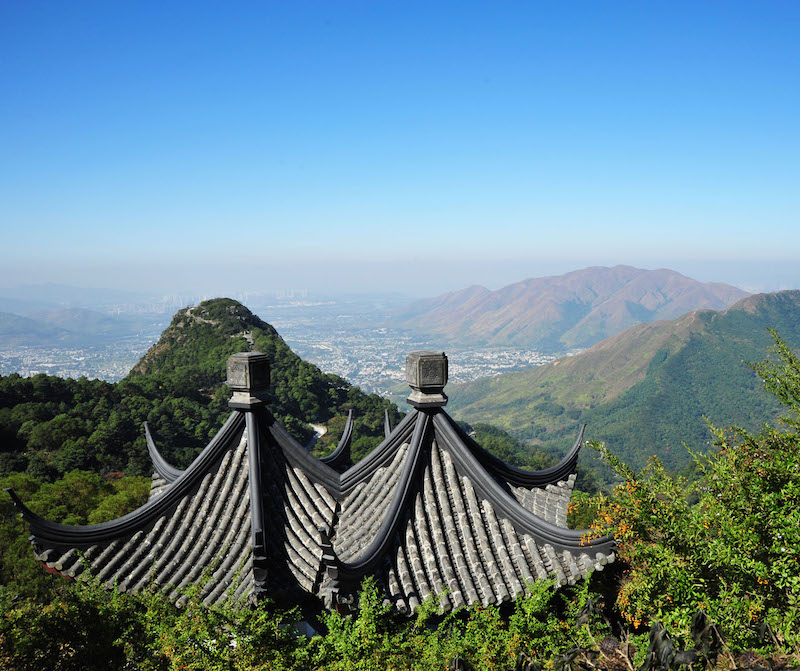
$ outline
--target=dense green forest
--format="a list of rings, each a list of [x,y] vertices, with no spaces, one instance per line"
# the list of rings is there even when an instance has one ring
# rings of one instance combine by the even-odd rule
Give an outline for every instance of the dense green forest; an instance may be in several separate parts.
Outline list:
[[[593,445],[621,480],[612,491],[578,499],[572,512],[592,517],[592,533],[616,535],[619,561],[575,586],[559,589],[544,581],[529,586],[529,596],[498,606],[460,609],[443,617],[434,601],[427,601],[411,619],[396,615],[370,580],[363,583],[358,616],[348,618],[335,612],[319,614],[321,634],[309,637],[296,634],[299,611],[278,609],[267,601],[254,608],[235,604],[203,609],[189,588],[187,606],[178,610],[158,593],[122,594],[101,588],[90,579],[74,583],[43,573],[29,554],[14,559],[17,580],[0,587],[0,667],[11,670],[54,669],[454,669],[535,671],[708,669],[790,671],[800,666],[800,360],[786,344],[776,339],[776,357],[756,366],[759,377],[788,412],[777,427],[767,425],[753,434],[743,429],[714,429],[715,448],[697,462],[698,477],[691,482],[669,473],[657,458],[637,473],[613,454],[613,445]],[[146,493],[146,478],[105,478],[86,472],[74,472],[54,483],[43,483],[24,473],[6,477],[3,484],[26,491],[32,506],[46,508],[71,522],[97,521],[114,515]],[[4,543],[19,521],[7,501],[2,504]],[[505,449],[514,450],[500,432],[495,436]]]
[[[152,472],[141,423],[147,421],[166,458],[179,467],[185,467],[210,440],[228,416],[230,391],[224,384],[228,355],[253,348],[270,356],[273,394],[269,409],[303,444],[313,436],[308,422],[327,424],[330,429],[316,447],[322,452],[332,449],[340,436],[348,410],[354,409],[355,423],[353,456],[362,456],[383,437],[384,410],[388,408],[394,424],[402,417],[395,406],[377,395],[367,395],[338,376],[326,374],[294,354],[273,328],[239,303],[229,299],[215,299],[178,312],[162,336],[125,379],[115,384],[99,381],[62,379],[41,374],[27,379],[15,374],[0,377],[0,473],[25,472],[38,479],[51,481],[74,469],[142,475]]]

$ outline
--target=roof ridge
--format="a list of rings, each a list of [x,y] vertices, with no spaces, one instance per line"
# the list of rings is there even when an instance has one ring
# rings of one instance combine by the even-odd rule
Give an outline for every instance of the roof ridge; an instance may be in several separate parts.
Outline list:
[[[461,468],[463,474],[469,476],[483,496],[499,509],[517,529],[539,538],[561,549],[572,550],[584,550],[588,545],[602,551],[610,551],[614,545],[613,538],[605,537],[594,540],[587,540],[587,531],[567,529],[555,525],[536,515],[524,507],[510,494],[503,489],[497,481],[481,468],[481,463],[459,438],[455,422],[444,412],[433,417],[434,425],[455,462],[457,468]]]
[[[436,414],[436,410],[416,413],[413,435],[406,456],[406,461],[395,489],[392,502],[374,539],[356,562],[339,562],[340,575],[346,580],[360,579],[381,561],[386,550],[405,511],[405,505],[412,491],[412,487],[421,463],[422,447],[426,437],[430,430],[432,415]]]
[[[533,471],[522,469],[506,463],[486,450],[465,432],[457,423],[452,423],[460,438],[467,446],[486,469],[507,482],[512,486],[539,487],[554,484],[565,479],[576,471],[578,458],[583,444],[583,437],[587,424],[582,424],[573,445],[564,457],[556,464],[544,469]]]

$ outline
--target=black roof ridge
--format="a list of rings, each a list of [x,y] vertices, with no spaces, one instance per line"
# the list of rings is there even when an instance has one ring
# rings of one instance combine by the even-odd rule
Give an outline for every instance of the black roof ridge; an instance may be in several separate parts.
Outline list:
[[[467,446],[486,469],[496,476],[506,481],[512,486],[539,487],[565,480],[572,474],[576,472],[578,459],[583,443],[583,437],[587,424],[582,424],[579,430],[578,435],[573,445],[567,453],[557,464],[544,469],[533,471],[523,469],[507,464],[497,457],[489,452],[468,435],[457,423],[453,423],[454,427],[460,438]]]
[[[266,591],[266,586],[268,567],[266,535],[263,487],[261,466],[262,462],[260,420],[264,420],[270,425],[275,423],[274,418],[263,407],[251,412],[241,413],[245,415],[246,425],[248,464],[248,481],[250,492],[251,557],[253,569],[253,596],[257,598],[263,596]]]
[[[343,492],[349,492],[356,485],[372,475],[376,470],[392,460],[397,449],[407,440],[411,437],[419,413],[418,409],[412,408],[398,424],[389,436],[357,463],[341,474],[341,481]]]
[[[281,450],[286,460],[291,466],[303,469],[311,480],[324,486],[334,497],[339,498],[340,484],[340,474],[331,467],[309,453],[307,449],[295,440],[279,422],[275,421],[269,425],[268,430],[272,438]]]
[[[454,420],[442,408],[434,411],[412,411],[409,415],[415,415],[414,431],[401,476],[396,485],[389,508],[377,533],[367,549],[361,552],[359,560],[352,562],[337,561],[342,578],[354,582],[364,576],[380,562],[387,549],[399,523],[405,516],[411,497],[415,492],[415,476],[423,460],[423,447],[434,440],[450,454],[457,472],[468,477],[478,493],[492,505],[499,517],[508,519],[519,532],[530,535],[538,542],[551,545],[558,550],[588,554],[589,551],[608,553],[614,550],[615,542],[611,537],[591,538],[591,530],[572,530],[549,522],[526,508],[500,485],[488,471],[472,447],[476,445],[482,454],[489,454],[472,441],[472,446],[462,439],[466,436]],[[561,464],[578,457],[574,445]],[[576,444],[579,450],[583,433],[582,429]],[[546,480],[536,486],[550,484],[553,480]],[[521,471],[525,474],[536,474],[540,472]],[[432,433],[431,440],[426,438]]]
[[[384,414],[384,437],[387,439],[392,432],[392,428],[389,413],[389,409],[385,407]]]
[[[143,424],[148,451],[154,468],[158,475],[169,484],[173,483],[182,475],[184,471],[173,466],[166,461],[159,451],[151,434],[148,421],[144,421]]]
[[[350,408],[342,436],[335,450],[329,455],[320,458],[320,461],[341,472],[345,470],[352,464],[351,457],[351,445],[353,433],[353,410]]]
[[[403,468],[394,490],[392,501],[374,538],[368,547],[360,554],[360,558],[353,562],[339,562],[338,567],[344,580],[356,580],[371,572],[382,560],[393,539],[399,523],[404,520],[408,502],[414,493],[414,486],[423,456],[423,445],[427,442],[426,437],[432,429],[432,416],[439,413],[437,411],[414,412],[415,419],[413,432]]]
[[[341,473],[311,454],[291,436],[279,422],[274,422],[270,428],[274,439],[281,448],[287,461],[293,466],[302,468],[310,479],[324,486],[332,496],[338,500],[342,500],[360,483],[372,476],[374,472],[391,460],[400,446],[410,438],[419,411],[414,409],[400,422],[389,437],[384,440],[358,463]]]

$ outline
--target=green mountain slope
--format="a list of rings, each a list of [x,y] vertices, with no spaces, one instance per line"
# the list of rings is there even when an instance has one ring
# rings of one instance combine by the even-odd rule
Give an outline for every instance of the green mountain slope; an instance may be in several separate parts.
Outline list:
[[[179,466],[186,465],[216,432],[230,412],[226,404],[231,392],[224,385],[228,355],[251,348],[267,353],[271,360],[274,395],[269,410],[303,442],[313,435],[308,422],[327,424],[330,429],[318,446],[324,450],[339,438],[347,411],[354,408],[356,419],[353,455],[358,457],[381,440],[384,409],[389,408],[395,423],[401,418],[395,406],[376,395],[367,395],[337,376],[324,374],[316,367],[297,357],[271,326],[231,299],[216,299],[179,311],[161,337],[125,379],[116,384],[85,380],[68,380],[42,375],[27,379],[16,375],[0,377],[0,472],[26,470],[33,475],[51,479],[74,468],[109,471],[123,470],[129,474],[146,474],[151,470],[140,423],[146,420],[163,447],[165,456]]]
[[[762,360],[772,340],[766,328],[773,327],[793,347],[800,347],[800,290],[750,296],[724,311],[695,311],[675,320],[636,325],[580,354],[532,370],[482,380],[450,389],[450,407],[457,418],[470,422],[492,422],[535,445],[562,451],[583,421],[589,424],[587,437],[605,441],[633,466],[641,466],[651,454],[658,454],[671,469],[685,466],[690,458],[682,443],[694,450],[705,451],[710,437],[703,416],[718,425],[739,425],[751,427],[778,413],[777,402],[761,389],[759,381],[745,362]]]

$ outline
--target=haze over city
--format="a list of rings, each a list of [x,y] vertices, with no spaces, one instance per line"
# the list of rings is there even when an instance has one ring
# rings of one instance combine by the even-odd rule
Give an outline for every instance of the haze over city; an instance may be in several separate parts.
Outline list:
[[[799,287],[800,124],[798,79],[800,8],[796,3],[430,3],[368,2],[241,4],[154,3],[118,4],[78,2],[66,4],[10,3],[0,9],[0,146],[0,229],[3,239],[0,287],[45,282],[175,293],[221,294],[296,287],[337,292],[376,290],[423,296],[478,283],[494,288],[528,277],[561,273],[585,266],[624,263],[646,268],[669,267],[703,281],[724,281],[752,291]]]

